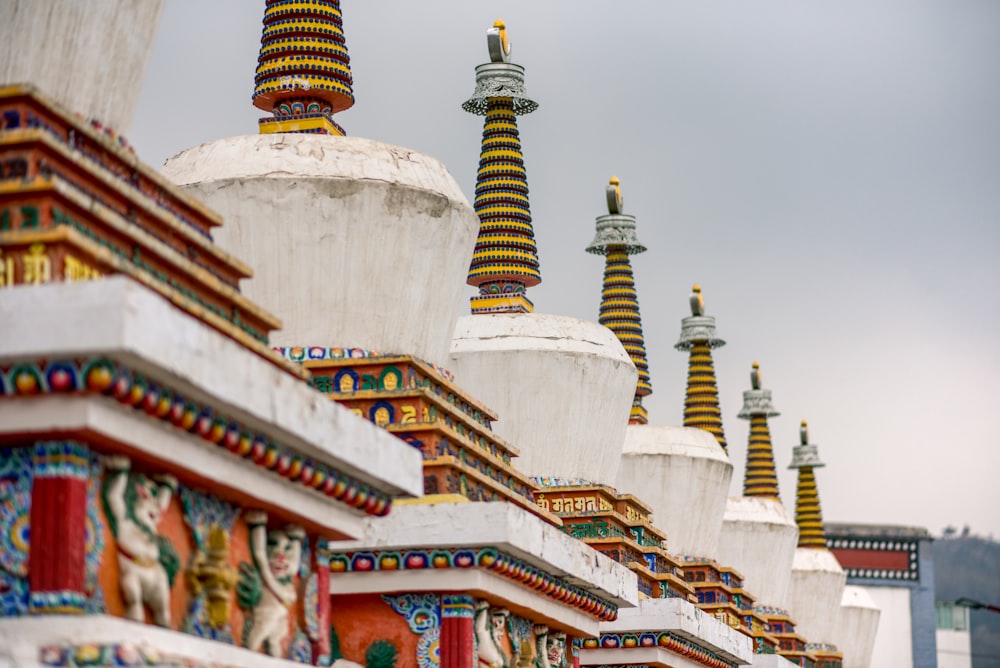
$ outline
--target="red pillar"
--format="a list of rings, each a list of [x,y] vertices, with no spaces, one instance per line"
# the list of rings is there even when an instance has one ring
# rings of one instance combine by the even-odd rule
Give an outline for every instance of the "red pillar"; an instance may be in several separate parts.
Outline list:
[[[319,540],[315,552],[315,561],[317,580],[318,596],[317,611],[318,637],[313,647],[313,664],[318,665],[321,658],[329,656],[331,648],[330,639],[330,608],[331,604],[330,575],[330,553],[327,549],[326,540]]]
[[[474,599],[470,596],[464,595],[442,595],[442,613],[440,639],[440,655],[441,661],[440,668],[474,668],[475,656],[473,633]]]
[[[33,482],[30,521],[29,586],[30,590],[29,611],[34,614],[83,613],[88,599],[85,589],[86,573],[86,542],[87,486],[89,475],[90,451],[86,446],[72,441],[46,441],[35,443],[33,455]]]

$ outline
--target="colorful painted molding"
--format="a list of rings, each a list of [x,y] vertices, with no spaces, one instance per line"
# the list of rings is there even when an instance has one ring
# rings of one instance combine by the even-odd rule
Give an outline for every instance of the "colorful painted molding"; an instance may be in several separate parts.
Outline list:
[[[363,483],[327,465],[299,455],[289,448],[259,435],[217,408],[188,398],[167,385],[155,382],[125,365],[107,358],[92,358],[81,360],[49,360],[17,363],[0,368],[0,401],[5,396],[26,396],[63,393],[98,394],[112,397],[120,403],[188,432],[295,483],[314,490],[330,498],[373,515],[386,515],[391,507],[391,498]]]

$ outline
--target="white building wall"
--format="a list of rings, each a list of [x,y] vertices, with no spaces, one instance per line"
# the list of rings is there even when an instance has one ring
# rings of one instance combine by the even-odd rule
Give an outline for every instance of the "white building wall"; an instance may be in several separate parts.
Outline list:
[[[881,610],[871,663],[872,667],[912,668],[913,663],[910,589],[905,587],[887,587],[868,586],[864,587]]]
[[[971,643],[969,630],[959,631],[948,629],[938,629],[936,633],[938,668],[972,668]]]

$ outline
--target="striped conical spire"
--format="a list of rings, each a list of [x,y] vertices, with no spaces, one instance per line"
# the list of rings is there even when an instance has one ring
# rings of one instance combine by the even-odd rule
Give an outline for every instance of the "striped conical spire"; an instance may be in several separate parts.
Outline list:
[[[274,115],[259,120],[259,133],[300,133],[344,135],[344,130],[333,119],[333,114],[350,108],[354,103],[350,65],[344,34],[339,0],[267,0],[264,18],[260,54],[256,71],[253,105]]]
[[[799,528],[799,536],[798,547],[826,549],[822,516],[817,486],[813,470],[825,465],[819,460],[817,445],[808,443],[808,429],[807,422],[803,420],[800,427],[800,444],[793,449],[793,460],[789,467],[799,471],[796,494],[796,522]]]
[[[472,97],[463,104],[463,110],[485,117],[474,207],[480,219],[481,226],[466,282],[480,290],[471,300],[472,314],[495,313],[528,313],[534,306],[525,294],[525,289],[539,284],[541,279],[529,203],[528,188],[517,124],[517,116],[534,111],[538,105],[527,97],[524,87],[524,67],[509,62],[510,48],[504,23],[498,20],[486,33],[491,62],[476,67],[477,87]]]
[[[652,393],[638,301],[629,256],[643,252],[647,249],[638,241],[635,231],[635,217],[623,213],[620,181],[613,176],[605,190],[609,213],[596,219],[597,232],[594,241],[586,248],[587,252],[606,256],[599,322],[613,331],[628,353],[638,372],[638,380],[629,420],[630,424],[647,424],[648,414],[642,403],[642,398]]]
[[[680,339],[675,346],[676,350],[689,351],[689,367],[683,424],[687,427],[701,428],[713,434],[724,451],[728,452],[719,404],[718,390],[711,350],[725,345],[725,341],[715,336],[715,318],[704,314],[704,304],[699,285],[695,284],[690,299],[692,315],[683,319]]]
[[[751,374],[751,389],[743,393],[744,405],[737,417],[750,420],[750,430],[747,459],[742,496],[756,496],[776,499],[780,500],[777,475],[768,423],[768,418],[779,415],[771,403],[771,391],[762,389],[759,363],[753,362]]]

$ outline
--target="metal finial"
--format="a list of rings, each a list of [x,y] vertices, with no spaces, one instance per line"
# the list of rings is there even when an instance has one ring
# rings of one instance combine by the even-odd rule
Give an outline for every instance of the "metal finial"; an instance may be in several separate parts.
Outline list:
[[[701,291],[700,285],[694,284],[692,288],[692,293],[690,297],[690,304],[693,317],[694,316],[704,316],[704,300]]]
[[[751,389],[743,392],[744,404],[738,415],[740,419],[749,419],[755,415],[763,415],[767,417],[773,417],[781,414],[773,406],[771,396],[771,390],[762,389],[760,367],[759,363],[754,361],[750,375],[751,381]]]
[[[824,466],[818,455],[818,445],[809,443],[809,435],[807,422],[803,420],[800,425],[800,444],[793,448],[793,459],[788,468],[793,469],[807,467],[818,468]]]
[[[505,24],[503,21],[498,19],[491,28],[487,30],[487,44],[491,62],[498,63],[507,63],[510,59],[510,45]]]
[[[619,214],[623,213],[623,200],[620,185],[618,177],[612,176],[606,189],[606,195],[609,214]]]

